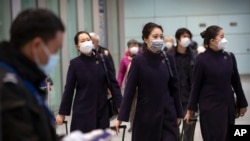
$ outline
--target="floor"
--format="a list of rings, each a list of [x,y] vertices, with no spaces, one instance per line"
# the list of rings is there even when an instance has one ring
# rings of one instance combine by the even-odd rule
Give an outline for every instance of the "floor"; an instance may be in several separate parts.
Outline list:
[[[245,95],[247,99],[249,104],[250,104],[250,75],[242,75],[241,78],[242,84],[245,94]],[[248,111],[245,116],[240,118],[236,119],[236,124],[246,124],[250,125],[250,111]],[[200,131],[200,128],[199,119],[196,125],[196,128],[194,137],[194,141],[202,141],[202,139]],[[125,141],[131,141],[131,133],[127,131],[128,127],[129,129],[129,123],[125,122],[121,123],[124,125],[127,125],[127,129],[126,128],[125,135]],[[64,134],[65,132],[65,126],[61,125],[57,127],[57,133],[60,134]],[[121,130],[119,135],[113,137],[112,141],[121,141],[122,139],[122,130]],[[65,118],[69,121],[70,121],[70,117]],[[113,120],[110,125],[112,126],[114,121],[115,120]]]

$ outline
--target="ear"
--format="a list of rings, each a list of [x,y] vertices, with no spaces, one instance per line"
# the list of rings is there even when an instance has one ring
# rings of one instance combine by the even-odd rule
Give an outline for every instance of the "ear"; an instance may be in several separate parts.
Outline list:
[[[211,42],[216,42],[216,39],[210,39]]]
[[[31,46],[36,48],[40,47],[43,43],[43,40],[39,37],[34,38],[33,40],[31,40],[30,44]]]

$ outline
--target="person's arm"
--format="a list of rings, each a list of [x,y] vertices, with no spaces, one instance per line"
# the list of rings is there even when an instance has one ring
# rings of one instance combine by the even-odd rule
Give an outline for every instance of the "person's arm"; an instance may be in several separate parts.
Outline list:
[[[70,115],[71,108],[74,94],[75,87],[76,83],[75,68],[75,67],[79,67],[71,61],[68,69],[66,81],[65,88],[62,98],[62,99],[59,110],[59,115]]]
[[[119,114],[117,119],[120,121],[128,121],[131,109],[132,102],[134,98],[137,86],[138,86],[139,74],[139,60],[136,60],[136,58],[134,58],[131,63],[131,66],[127,76],[127,81],[125,89],[121,106]]]
[[[200,91],[204,81],[205,80],[204,75],[204,69],[202,64],[198,56],[196,59],[196,60],[193,71],[192,85],[191,90],[188,106],[188,110],[193,111],[191,112],[196,111],[198,110],[198,102],[200,94]]]
[[[239,74],[237,66],[237,62],[235,57],[233,53],[231,53],[231,55],[233,63],[233,74],[231,79],[232,85],[233,88],[237,97],[237,104],[238,108],[244,108],[248,106],[248,104],[243,90]]]

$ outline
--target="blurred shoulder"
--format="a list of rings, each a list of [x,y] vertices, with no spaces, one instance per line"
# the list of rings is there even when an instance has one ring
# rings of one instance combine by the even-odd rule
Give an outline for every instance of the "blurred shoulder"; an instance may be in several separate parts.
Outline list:
[[[110,51],[106,48],[101,46],[99,46],[100,53],[102,53],[106,56],[109,56],[110,55]]]

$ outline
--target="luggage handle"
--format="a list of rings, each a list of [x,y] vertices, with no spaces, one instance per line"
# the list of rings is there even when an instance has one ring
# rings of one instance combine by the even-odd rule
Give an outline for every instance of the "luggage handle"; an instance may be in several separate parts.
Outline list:
[[[123,128],[123,132],[122,141],[124,141],[125,136],[125,132],[127,127],[126,125],[120,125],[119,128]],[[113,130],[116,130],[116,127],[114,126],[109,127]]]

